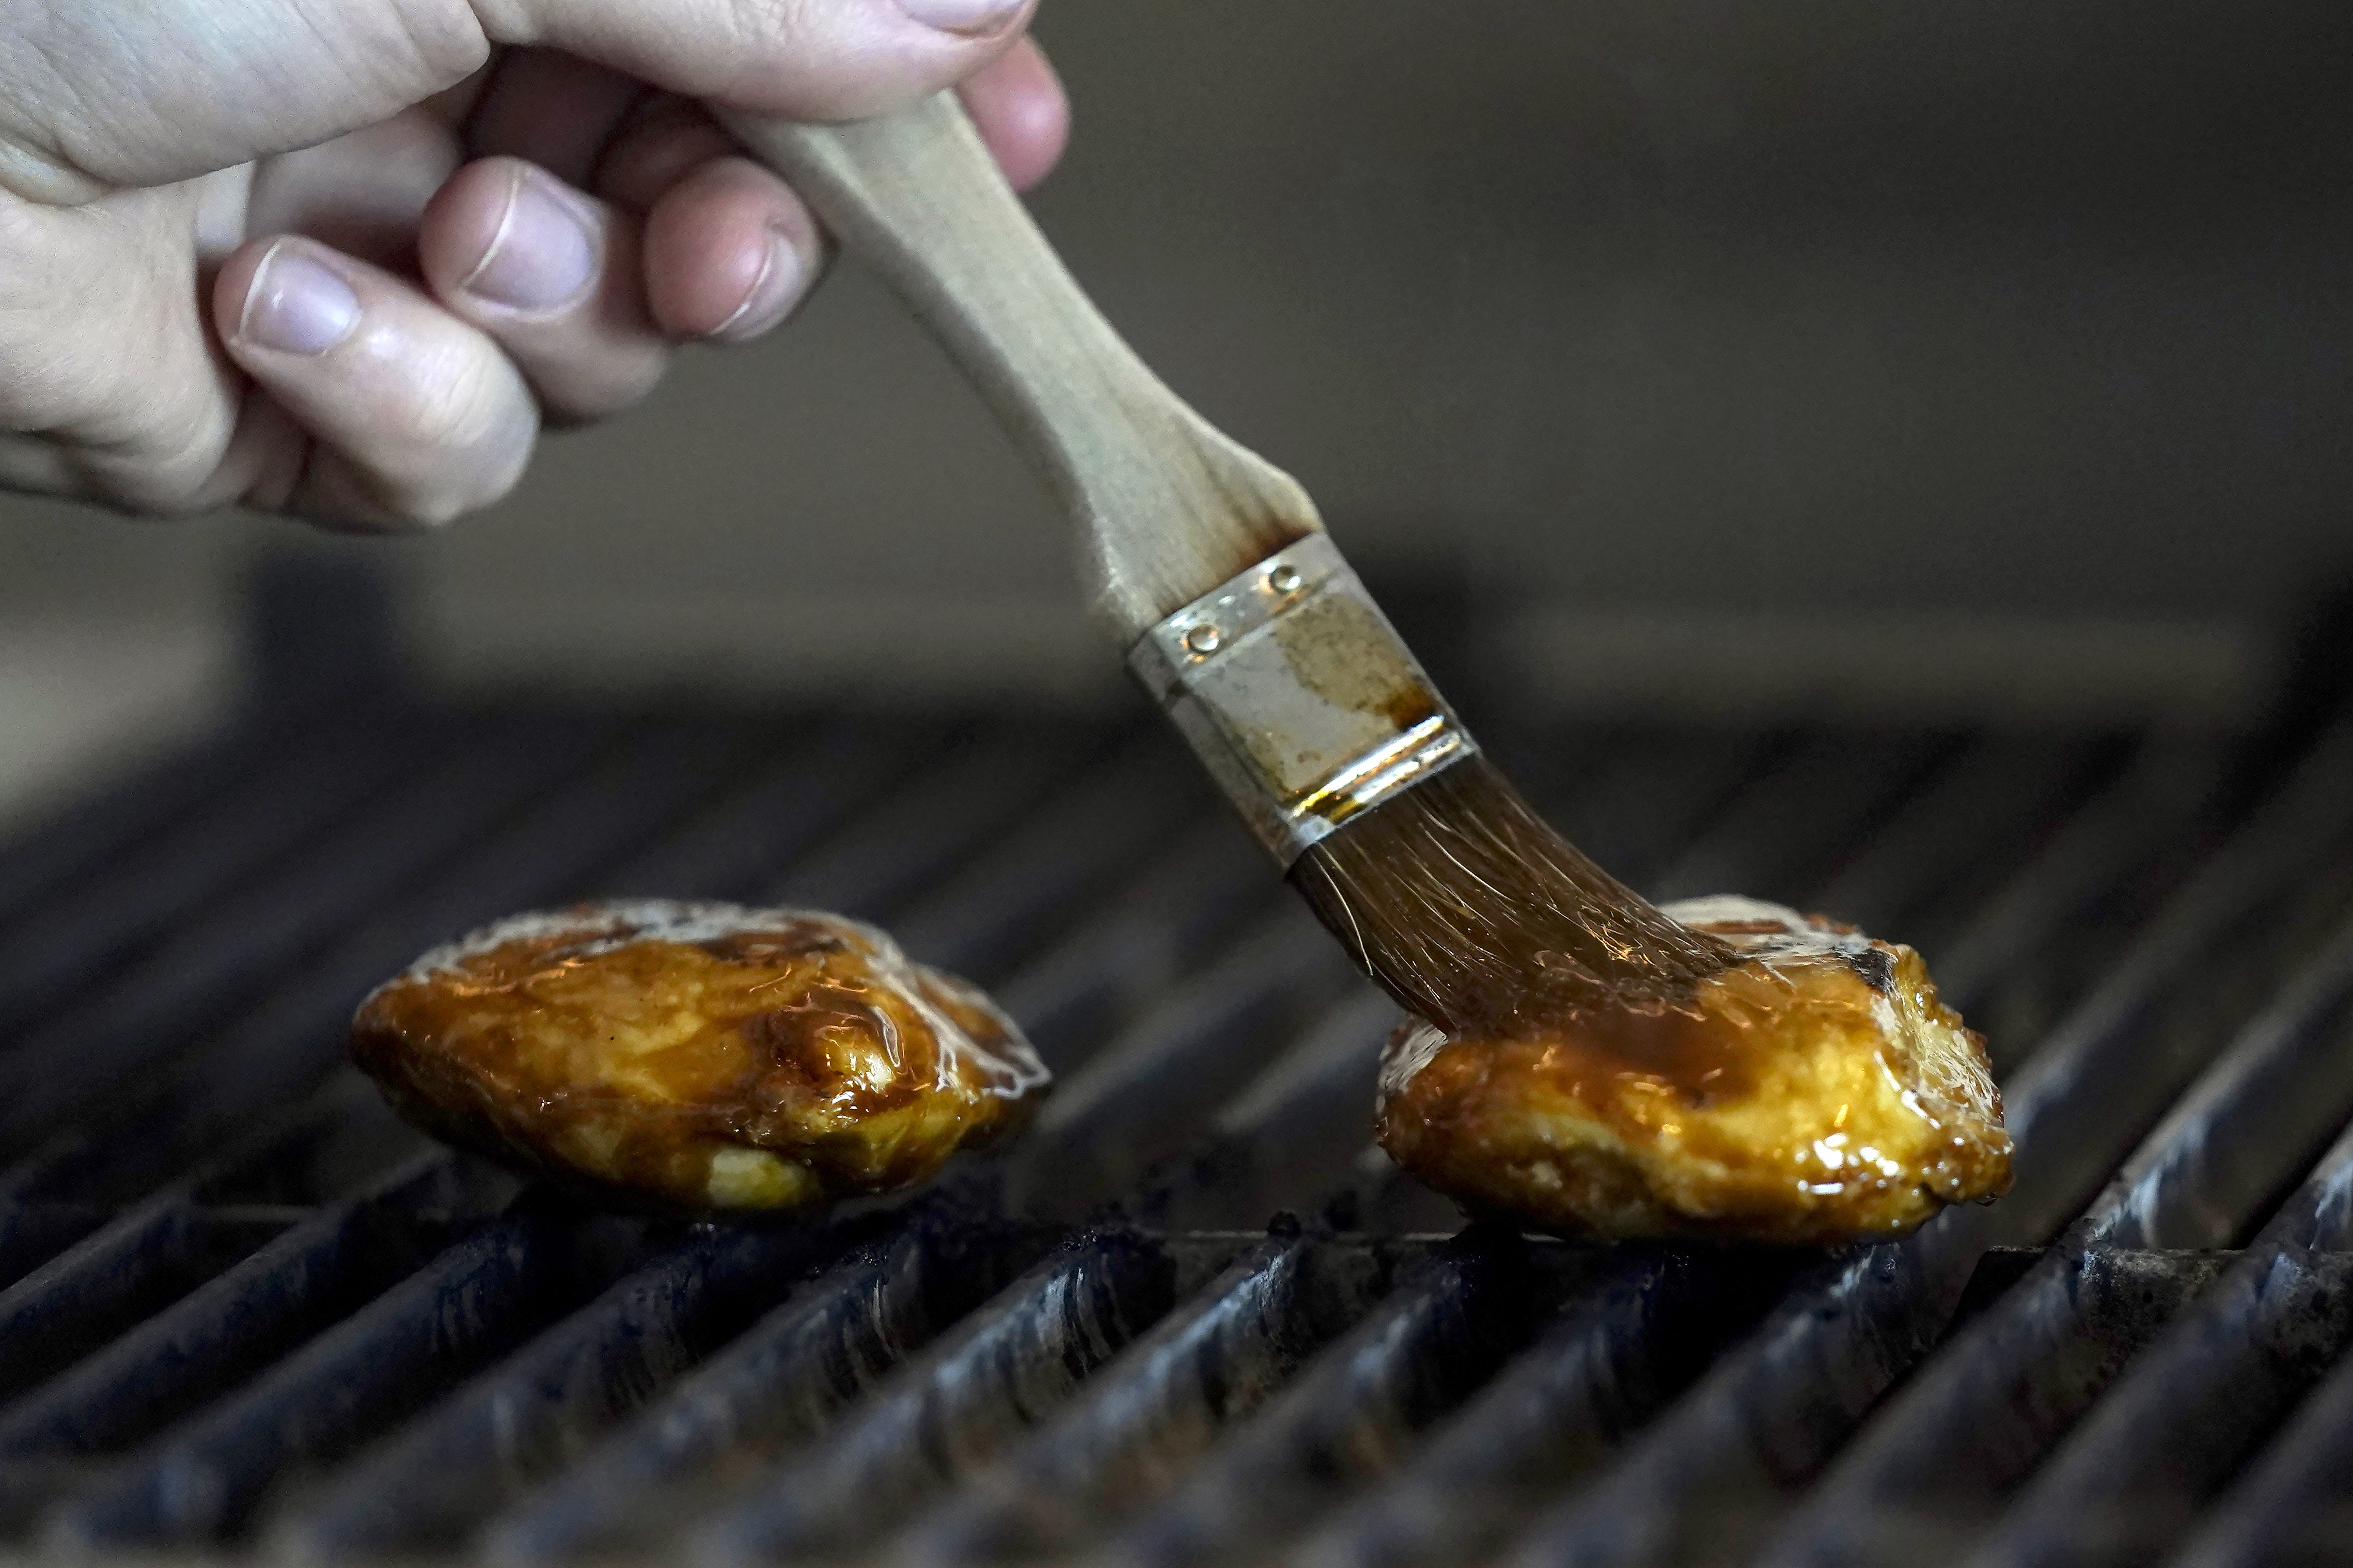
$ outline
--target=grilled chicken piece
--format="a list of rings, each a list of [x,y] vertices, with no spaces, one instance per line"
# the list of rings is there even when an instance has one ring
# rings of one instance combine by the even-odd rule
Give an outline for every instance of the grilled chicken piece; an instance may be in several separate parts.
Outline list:
[[[884,932],[840,917],[807,911],[648,900],[510,918],[432,952],[364,1000],[354,1019],[351,1053],[403,1115],[430,1132],[598,1197],[688,1212],[805,1209],[834,1198],[900,1188],[932,1174],[955,1152],[1001,1136],[1029,1120],[1050,1077],[1014,1024],[971,984],[909,961]]]
[[[1680,1007],[1585,1011],[1503,1037],[1455,1037],[1412,1020],[1392,1040],[1383,1062],[1378,1140],[1406,1170],[1475,1211],[1499,1212],[1550,1232],[1625,1237],[1685,1236],[1810,1244],[1908,1233],[1947,1204],[1995,1197],[2009,1188],[2010,1145],[1982,1041],[1940,1002],[1917,952],[1774,904],[1721,896],[1665,906],[1670,917],[1728,943],[1737,962],[1702,982]]]

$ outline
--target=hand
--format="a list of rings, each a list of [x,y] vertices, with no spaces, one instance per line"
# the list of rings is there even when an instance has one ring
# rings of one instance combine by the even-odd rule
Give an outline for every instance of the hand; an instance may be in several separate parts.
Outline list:
[[[807,210],[781,181],[734,152],[702,100],[814,120],[871,115],[958,81],[968,110],[1017,185],[1040,178],[1060,154],[1068,112],[1049,65],[1023,34],[1032,0],[0,0],[0,486],[92,500],[139,514],[186,514],[241,503],[361,532],[433,527],[501,498],[522,475],[542,425],[587,422],[629,407],[652,390],[678,342],[744,342],[784,321],[822,270],[828,248]]]

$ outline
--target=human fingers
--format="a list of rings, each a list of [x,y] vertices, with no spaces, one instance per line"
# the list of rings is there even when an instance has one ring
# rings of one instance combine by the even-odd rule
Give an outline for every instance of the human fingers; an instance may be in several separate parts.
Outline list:
[[[0,201],[9,265],[0,268],[0,428],[21,435],[0,458],[0,485],[80,497],[138,513],[178,514],[220,503],[207,491],[235,429],[241,377],[220,357],[191,276],[200,263],[189,254],[191,234],[228,229],[244,199],[244,179],[225,175],[111,204],[60,210]]]
[[[551,49],[509,50],[470,108],[466,145],[474,155],[506,154],[529,160],[569,182],[626,206],[643,211],[700,164],[736,151],[732,139],[697,100],[651,92],[642,84],[593,62]],[[1017,185],[1027,188],[1053,165],[1068,138],[1069,107],[1059,79],[1035,41],[1024,37],[960,86],[962,97],[980,132]]]
[[[0,187],[42,204],[79,205],[121,188],[166,184],[320,142],[384,119],[459,85],[483,67],[495,45],[542,45],[567,51],[675,92],[806,119],[849,119],[879,112],[964,79],[1013,43],[1034,0],[140,0],[136,26],[124,26],[121,5],[89,4],[21,6],[0,58]]]
[[[312,438],[303,460],[255,475],[246,499],[355,531],[408,531],[440,524],[501,499],[522,476],[540,426],[537,405],[514,363],[486,333],[450,314],[403,279],[309,239],[282,236],[248,244],[229,257],[216,283],[212,300],[216,327],[227,353],[281,411]]]
[[[488,59],[491,43],[472,6],[436,0],[141,0],[137,3],[9,5],[0,57],[0,186],[43,205],[80,205],[119,189],[165,184],[317,142],[387,118],[460,81]]]
[[[683,95],[800,119],[838,120],[865,117],[925,96],[971,75],[1014,44],[1032,10],[1035,0],[671,0],[658,7],[638,0],[475,0],[475,8],[495,41],[562,48]]]
[[[637,404],[658,383],[670,346],[646,309],[641,219],[560,182],[547,172],[520,159],[495,156],[466,165],[434,197],[417,228],[417,252],[423,274],[444,307],[492,339],[512,357],[557,422],[575,423],[608,415]]]
[[[1058,163],[1067,144],[1070,129],[1070,107],[1065,90],[1047,57],[1034,40],[1025,36],[1007,51],[961,83],[958,95],[979,133],[1016,190],[1027,190],[1043,179]]]
[[[646,215],[645,271],[649,305],[656,321],[673,336],[732,344],[751,341],[780,324],[792,314],[824,271],[829,252],[814,219],[794,193],[768,170],[739,155],[722,155],[699,163],[659,195]]]
[[[263,161],[256,169],[237,238],[255,234],[298,233],[390,270],[407,271],[414,268],[417,228],[422,213],[461,163],[458,137],[442,121],[421,108],[302,151]]]
[[[731,138],[698,103],[672,98],[640,111],[597,163],[594,189],[620,206],[646,211],[646,281],[654,321],[673,336],[736,342],[759,335],[786,319],[820,275],[828,249],[807,207],[783,181],[738,153]],[[1067,137],[1068,103],[1040,49],[1026,38],[960,89],[981,133],[1018,186],[1034,184],[1054,163]]]
[[[465,126],[466,147],[473,156],[503,154],[528,160],[574,185],[586,188],[605,151],[655,90],[638,79],[579,56],[543,47],[505,50]]]

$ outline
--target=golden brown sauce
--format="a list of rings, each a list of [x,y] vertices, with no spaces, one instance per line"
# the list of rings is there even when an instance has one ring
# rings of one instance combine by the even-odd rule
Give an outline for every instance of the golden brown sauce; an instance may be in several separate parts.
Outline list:
[[[437,1134],[578,1187],[684,1208],[798,1208],[840,1195],[901,1187],[933,1173],[956,1150],[983,1143],[1023,1123],[1046,1089],[1047,1074],[1012,1024],[965,983],[910,963],[881,932],[834,916],[648,901],[508,921],[428,958],[366,999],[353,1022],[352,1054],[405,1114]]]
[[[1616,1081],[1630,1075],[1672,1089],[1693,1105],[1753,1088],[1752,1054],[1746,1031],[1727,1028],[1720,1016],[1694,1005],[1654,1004],[1552,1016],[1542,1027],[1547,1066],[1573,1085],[1589,1077],[1599,1081]],[[1726,972],[1727,979],[1741,974],[1736,970]]]
[[[1620,1236],[1692,1234],[1807,1243],[1904,1233],[1948,1203],[1997,1195],[2008,1187],[2010,1146],[1981,1042],[1940,1002],[1916,953],[1748,900],[1707,900],[1669,909],[1737,960],[1671,999],[1514,1016],[1454,1032],[1420,1023],[1400,1032],[1385,1064],[1379,1140],[1409,1171],[1475,1208],[1504,1211],[1545,1229]]]

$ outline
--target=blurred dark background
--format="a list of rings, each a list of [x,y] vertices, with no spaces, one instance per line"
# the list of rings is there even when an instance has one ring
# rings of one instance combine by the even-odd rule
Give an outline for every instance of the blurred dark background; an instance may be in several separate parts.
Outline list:
[[[1111,317],[1203,412],[1301,477],[1353,555],[1392,582],[1446,584],[1489,674],[1478,700],[1525,709],[1767,710],[2250,726],[2278,704],[2289,641],[2348,562],[2353,324],[2353,16],[2341,5],[2020,0],[1493,0],[1449,5],[1293,0],[1050,0],[1039,26],[1076,100],[1077,141],[1036,211]],[[236,681],[235,601],[257,555],[283,551],[356,556],[392,574],[416,657],[438,679],[462,684],[834,686],[1096,703],[1118,691],[1116,664],[1083,625],[1058,527],[973,397],[873,281],[845,266],[791,331],[753,352],[691,354],[651,407],[605,432],[554,440],[515,500],[444,537],[395,545],[324,542],[249,518],[152,527],[14,502],[0,527],[0,804],[33,801],[105,759],[196,723]]]

